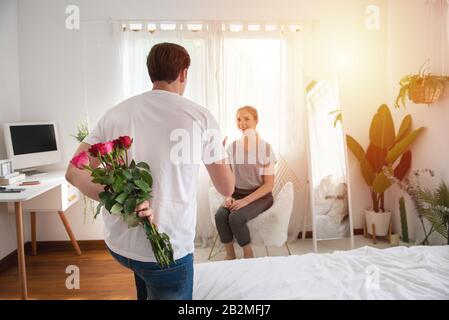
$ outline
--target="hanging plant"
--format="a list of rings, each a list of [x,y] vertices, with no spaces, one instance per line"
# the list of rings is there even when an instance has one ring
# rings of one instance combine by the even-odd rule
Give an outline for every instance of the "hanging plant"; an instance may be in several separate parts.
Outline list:
[[[440,76],[429,74],[431,73],[426,74],[424,68],[425,63],[420,69],[419,74],[412,75],[408,75],[402,79],[401,78],[400,85],[401,87],[395,103],[395,107],[399,108],[401,103],[405,108],[406,96],[413,102],[417,104],[425,104],[429,105],[438,101],[442,95],[446,86],[449,85],[449,76]]]

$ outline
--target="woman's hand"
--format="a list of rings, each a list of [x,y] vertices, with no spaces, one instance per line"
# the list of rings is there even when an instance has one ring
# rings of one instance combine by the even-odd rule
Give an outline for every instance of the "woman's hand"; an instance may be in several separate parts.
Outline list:
[[[222,205],[224,208],[230,209],[229,208],[235,201],[236,200],[231,197],[228,197],[224,202]]]
[[[246,206],[250,203],[247,199],[243,198],[244,199],[236,200],[235,200],[231,206],[229,208],[231,212],[237,211],[238,210]]]
[[[146,200],[136,207],[136,212],[139,217],[145,219],[143,218],[147,218],[151,223],[153,223],[154,217],[154,213],[153,209],[152,209],[149,201]]]

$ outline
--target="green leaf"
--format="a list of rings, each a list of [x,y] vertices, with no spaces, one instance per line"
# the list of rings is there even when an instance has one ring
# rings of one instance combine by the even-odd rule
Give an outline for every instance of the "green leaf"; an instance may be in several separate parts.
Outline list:
[[[140,179],[141,180],[136,180],[135,183],[136,186],[143,191],[147,193],[150,191],[150,188],[148,184],[144,181]]]
[[[425,129],[422,127],[420,127],[405,137],[392,148],[389,151],[386,158],[386,162],[389,164],[393,164],[409,147],[416,139],[422,132]]]
[[[124,191],[128,193],[129,193],[133,192],[135,187],[134,183],[130,182],[128,182],[126,186]]]
[[[137,167],[139,167],[147,170],[150,171],[150,168],[148,164],[144,162],[139,162],[137,165]]]
[[[381,149],[388,150],[394,143],[396,139],[394,124],[390,111],[387,105],[383,104],[377,111],[373,118],[371,123],[369,135],[371,143],[375,146]]]
[[[116,202],[122,204],[123,204],[128,196],[128,193],[126,192],[121,193],[119,196],[118,195],[115,199]]]
[[[133,169],[132,173],[133,177],[133,179],[141,179],[141,172],[138,168],[134,168],[136,169]]]
[[[378,194],[382,194],[383,193],[391,186],[391,182],[390,181],[385,175],[383,172],[380,172],[375,178],[373,182],[373,191]]]
[[[92,182],[98,184],[103,184],[103,180],[105,180],[101,177],[97,177],[97,178],[92,179]]]
[[[124,206],[124,212],[128,214],[134,212],[136,208],[136,198],[132,197],[130,197],[125,201]]]
[[[116,176],[112,185],[112,187],[115,193],[121,193],[125,187],[125,180],[121,177],[120,176]]]
[[[400,161],[399,163],[394,170],[394,175],[398,180],[402,180],[405,176],[411,167],[411,162],[412,156],[410,151],[406,151],[402,156]]]
[[[136,164],[134,160],[132,160],[129,167],[130,169],[134,169],[136,166]]]
[[[347,145],[348,147],[359,161],[362,173],[363,176],[368,186],[371,186],[373,182],[374,178],[374,173],[372,168],[365,156],[365,153],[363,149],[357,141],[349,135],[346,135],[347,139]]]
[[[410,133],[411,129],[412,119],[411,115],[407,115],[402,121],[401,125],[396,138],[395,144],[402,140],[402,139]]]
[[[100,214],[101,209],[103,206],[104,205],[100,202],[101,203],[98,203],[96,210],[96,212],[94,216],[94,218],[95,220],[98,215],[99,214]]]
[[[111,199],[109,199],[105,202],[104,206],[105,205],[106,210],[111,211],[112,208],[115,203],[115,201],[112,197]]]
[[[103,178],[103,182],[102,183],[106,185],[112,185],[114,183],[114,179],[113,176],[109,175],[108,175]]]
[[[380,172],[385,163],[385,159],[388,150],[379,148],[370,143],[366,153],[366,158],[370,164],[374,172]]]
[[[98,167],[93,170],[92,175],[94,177],[101,177],[105,176],[105,172],[104,168]]]
[[[124,173],[127,180],[132,180],[133,178],[133,176],[131,170],[129,170],[129,169],[124,172]]]
[[[103,191],[105,192],[101,192],[99,195],[100,200],[103,204],[107,202],[108,200],[112,199],[112,193],[111,193],[107,191]]]
[[[113,214],[120,214],[122,212],[123,208],[123,206],[121,204],[117,203],[113,205],[110,211]]]
[[[148,172],[144,170],[142,172],[141,170],[141,175],[143,180],[148,184],[151,189],[153,181],[152,177],[149,172]]]

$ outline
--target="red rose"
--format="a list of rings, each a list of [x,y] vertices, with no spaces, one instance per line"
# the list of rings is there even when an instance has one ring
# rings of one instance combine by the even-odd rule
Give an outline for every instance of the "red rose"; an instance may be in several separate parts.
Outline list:
[[[118,149],[117,150],[121,148],[121,143],[120,139],[115,139],[114,141],[113,139],[114,149]]]
[[[86,153],[88,152],[83,151],[72,159],[70,162],[73,165],[79,169],[85,169],[85,167],[89,165],[90,161],[89,160],[89,155]]]
[[[100,147],[102,144],[103,143],[99,143],[92,145],[88,150],[89,154],[94,157],[98,157],[100,152]]]
[[[111,141],[104,143],[100,145],[99,150],[99,151],[102,156],[112,153],[114,149],[114,143]]]
[[[128,136],[120,136],[119,138],[121,147],[125,149],[129,149],[131,146],[133,142],[132,138]]]
[[[91,146],[88,151],[92,155],[90,156],[98,157],[99,155],[103,156],[109,154],[113,151],[114,147],[114,142],[107,142],[105,143],[98,143]]]

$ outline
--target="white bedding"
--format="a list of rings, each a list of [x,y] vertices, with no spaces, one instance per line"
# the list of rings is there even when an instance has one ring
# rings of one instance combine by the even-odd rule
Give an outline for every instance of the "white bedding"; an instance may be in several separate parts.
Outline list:
[[[309,254],[284,257],[270,257],[224,261],[195,264],[194,287],[193,298],[197,300],[210,299],[236,300],[265,299],[411,299],[449,299],[449,246],[415,246],[410,248],[404,247],[396,247],[382,250],[370,247],[364,247],[349,251],[337,251],[331,254]]]

